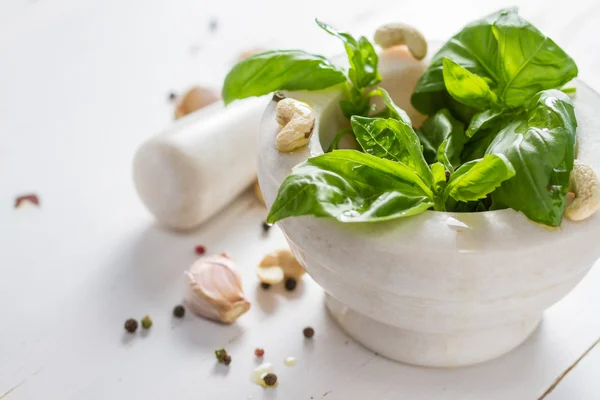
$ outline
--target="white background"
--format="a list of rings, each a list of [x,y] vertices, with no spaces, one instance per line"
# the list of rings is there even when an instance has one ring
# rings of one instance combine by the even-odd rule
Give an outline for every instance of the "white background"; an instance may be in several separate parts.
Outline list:
[[[548,311],[540,329],[519,349],[500,359],[474,367],[454,370],[421,369],[390,362],[357,345],[335,326],[324,309],[321,291],[307,276],[294,294],[258,290],[253,268],[267,251],[285,244],[276,229],[264,238],[260,225],[265,213],[249,192],[200,229],[186,234],[168,232],[155,225],[137,198],[131,179],[131,160],[138,144],[170,123],[173,109],[166,95],[197,83],[217,88],[239,53],[254,46],[300,48],[329,55],[342,51],[341,44],[315,27],[314,16],[356,33],[371,34],[378,22],[403,21],[416,25],[431,39],[445,39],[467,22],[511,3],[499,1],[304,1],[92,0],[1,0],[0,5],[0,399],[211,399],[321,399],[333,400],[374,399],[536,399],[600,337],[600,270],[597,266],[571,295]],[[210,252],[229,251],[239,263],[252,309],[233,326],[222,326],[188,316],[181,322],[171,319],[171,308],[181,300],[184,271],[195,258],[194,245],[205,244]],[[561,45],[578,62],[581,78],[600,91],[600,3],[596,1],[558,1],[540,0],[521,3],[521,13]],[[600,400],[600,346],[592,350],[561,382],[547,399]],[[250,382],[254,347],[265,347],[265,360],[273,363],[281,381],[278,389],[266,391]],[[155,323],[149,334],[130,336],[123,333],[124,319],[151,314]],[[14,197],[31,191],[40,194],[41,208],[13,209]],[[234,360],[228,368],[215,363],[213,349],[226,346]],[[305,342],[301,330],[306,324],[315,327],[315,340]],[[292,368],[282,365],[285,357],[296,356],[299,365]],[[217,30],[209,31],[209,20],[217,20]]]

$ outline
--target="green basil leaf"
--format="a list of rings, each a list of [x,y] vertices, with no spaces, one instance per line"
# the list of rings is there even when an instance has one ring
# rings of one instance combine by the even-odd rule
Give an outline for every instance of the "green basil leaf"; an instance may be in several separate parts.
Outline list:
[[[493,208],[511,208],[524,213],[530,220],[553,226],[560,226],[565,206],[565,197],[568,191],[570,173],[573,167],[575,135],[577,123],[572,103],[568,96],[558,90],[546,90],[533,97],[522,114],[515,118],[504,122],[503,126],[495,127],[499,132],[487,150],[486,154],[502,154],[513,164],[517,175],[492,193]]]
[[[380,87],[369,92],[369,97],[380,96],[388,112],[388,117],[404,122],[408,125],[412,126],[412,122],[410,118],[406,112],[395,104],[386,90]]]
[[[492,125],[496,120],[504,115],[504,110],[487,109],[476,114],[472,119],[465,133],[465,135],[469,138],[473,137],[480,129],[484,129]]]
[[[423,113],[431,115],[443,108],[454,109],[456,101],[447,93],[443,75],[443,58],[449,58],[474,74],[483,78],[498,96],[499,102],[511,107],[517,107],[523,105],[536,93],[541,90],[560,87],[575,77],[578,73],[576,63],[551,40],[525,20],[519,16],[516,9],[504,9],[471,23],[448,41],[434,56],[430,65],[418,82],[411,99],[415,108]]]
[[[291,173],[283,182],[267,218],[267,222],[272,223],[288,217],[307,215],[336,219],[343,222],[360,222],[388,220],[421,213],[433,206],[433,194],[412,169],[404,165],[352,150],[337,150],[308,160],[293,169]]]
[[[515,170],[509,160],[502,155],[489,154],[483,158],[465,163],[452,174],[444,192],[444,198],[450,197],[456,200],[465,202],[478,200],[484,198],[498,187],[505,181],[511,178],[515,175]]]
[[[443,60],[443,77],[446,89],[452,97],[461,103],[480,110],[488,108],[496,101],[496,97],[484,79],[472,73],[468,70],[450,59],[445,57]]]
[[[434,194],[441,195],[447,183],[446,174],[446,168],[440,163],[438,162],[431,165],[431,169],[433,178],[433,186]]]
[[[464,127],[462,123],[454,118],[446,108],[438,112],[433,116],[427,119],[417,131],[418,138],[423,146],[423,153],[427,162],[431,164],[438,161],[438,151],[441,145],[444,141],[448,142],[444,149],[450,163],[456,168],[460,163],[460,155],[467,139],[464,133]]]
[[[327,32],[343,41],[349,61],[350,67],[348,74],[350,81],[358,88],[365,88],[381,82],[381,77],[378,71],[378,56],[372,44],[365,37],[361,37],[357,40],[349,33],[338,31],[332,27],[316,19],[318,25]]]
[[[437,154],[438,163],[439,161],[445,168],[445,169],[452,173],[454,172],[454,167],[450,161],[449,158],[448,154],[449,150],[449,144],[448,140],[444,140],[438,149]]]
[[[264,52],[253,56],[235,65],[225,78],[222,93],[223,99],[226,105],[235,100],[255,96],[259,96],[280,90],[321,90],[347,81],[342,70],[330,63],[326,58],[299,50],[281,50]]]
[[[430,169],[422,154],[419,139],[411,126],[401,121],[394,119],[385,119],[354,116],[351,119],[351,125],[357,140],[363,150],[367,153],[380,158],[396,161],[401,163],[413,169],[421,178],[427,186],[431,186],[432,182],[432,177]]]
[[[479,131],[475,137],[474,137],[465,144],[462,152],[460,156],[461,163],[465,163],[473,160],[483,158],[489,146],[495,138],[498,132],[498,131],[491,128],[484,131]]]
[[[434,194],[434,209],[437,211],[446,211],[443,199],[443,193],[445,188],[447,184],[446,173],[446,168],[440,163],[438,162],[431,165],[431,169],[433,178],[433,182],[432,186]]]

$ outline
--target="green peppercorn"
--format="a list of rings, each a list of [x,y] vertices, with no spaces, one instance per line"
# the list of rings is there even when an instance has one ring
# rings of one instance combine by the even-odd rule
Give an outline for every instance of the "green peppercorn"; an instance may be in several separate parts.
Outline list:
[[[173,310],[173,315],[178,318],[183,318],[185,314],[185,310],[184,306],[180,305],[177,305]]]
[[[222,348],[222,349],[215,350],[215,355],[218,361],[222,363],[223,363],[226,356],[227,356],[227,352],[226,350]]]
[[[132,333],[133,333],[137,330],[138,326],[138,322],[134,319],[129,319],[125,322],[124,326],[127,332]]]
[[[147,315],[143,317],[141,321],[141,324],[144,329],[148,329],[152,327],[153,323],[153,322],[150,316],[148,315]]]

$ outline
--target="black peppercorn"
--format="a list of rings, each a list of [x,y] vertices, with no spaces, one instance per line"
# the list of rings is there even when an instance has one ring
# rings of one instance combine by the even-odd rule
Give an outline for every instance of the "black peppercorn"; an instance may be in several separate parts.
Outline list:
[[[271,286],[270,284],[265,282],[261,282],[261,288],[266,289],[264,290],[268,290]]]
[[[132,333],[133,333],[137,330],[138,326],[138,322],[134,319],[129,319],[125,322],[124,326],[127,332]]]
[[[216,18],[214,18],[209,21],[209,30],[212,32],[216,31],[218,27],[218,22]]]
[[[290,291],[294,291],[296,289],[297,283],[296,279],[292,278],[288,278],[285,282],[285,286],[286,290]]]
[[[312,338],[314,335],[314,329],[311,327],[306,327],[303,331],[304,336],[307,338]]]
[[[177,96],[174,92],[170,92],[168,96],[168,97],[170,101],[174,101],[175,100]]]
[[[276,384],[277,380],[277,375],[276,375],[273,373],[269,373],[265,375],[263,379],[264,381],[267,386],[272,386]]]
[[[177,305],[173,310],[173,315],[178,318],[180,318],[184,317],[185,313],[185,308],[181,305]]]
[[[262,228],[265,233],[268,233],[269,231],[272,226],[272,225],[268,223],[265,220],[262,224]]]

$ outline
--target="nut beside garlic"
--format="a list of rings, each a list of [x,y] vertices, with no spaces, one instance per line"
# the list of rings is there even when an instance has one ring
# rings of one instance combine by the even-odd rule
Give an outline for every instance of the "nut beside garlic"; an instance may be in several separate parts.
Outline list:
[[[258,276],[262,283],[275,284],[282,282],[286,278],[300,279],[305,272],[303,268],[289,249],[281,249],[265,255],[258,267]]]
[[[221,98],[219,93],[214,90],[198,86],[194,86],[185,93],[177,103],[175,111],[175,119],[181,118],[184,116],[216,102]]]
[[[214,255],[200,258],[185,273],[188,284],[184,297],[187,308],[198,316],[225,323],[232,323],[250,309],[250,302],[245,299],[243,292],[241,278],[235,267],[234,261],[224,255]]]

